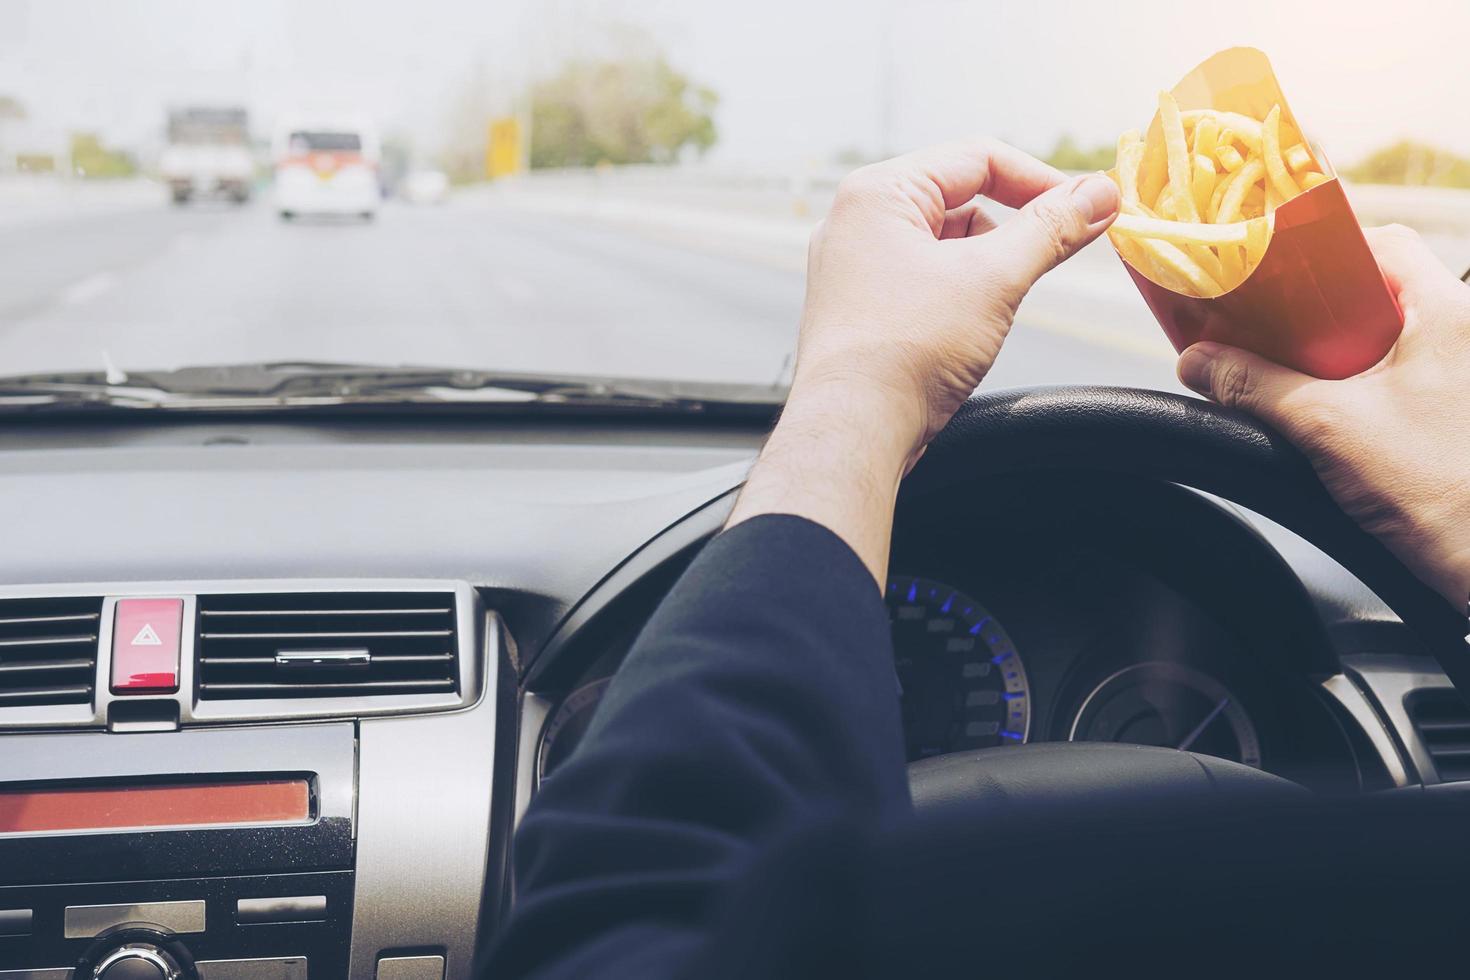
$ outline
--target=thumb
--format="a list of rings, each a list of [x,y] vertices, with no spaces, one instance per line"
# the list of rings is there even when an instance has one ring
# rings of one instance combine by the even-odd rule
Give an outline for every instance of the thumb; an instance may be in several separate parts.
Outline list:
[[[1113,220],[1119,208],[1119,192],[1115,183],[1103,174],[1086,174],[1057,186],[1034,198],[995,231],[972,240],[988,252],[991,270],[1000,272],[1014,293],[1011,297],[1014,306],[1040,277],[1097,237]]]
[[[1193,390],[1227,407],[1237,408],[1259,417],[1289,436],[1306,420],[1313,402],[1329,383],[1301,373],[1249,352],[1215,343],[1201,342],[1187,348],[1179,358],[1177,370],[1180,381]]]

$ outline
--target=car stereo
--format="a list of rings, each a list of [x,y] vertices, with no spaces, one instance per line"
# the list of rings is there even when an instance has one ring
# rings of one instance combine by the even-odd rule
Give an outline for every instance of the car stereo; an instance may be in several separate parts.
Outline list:
[[[347,976],[355,866],[352,828],[357,742],[352,722],[329,724],[130,734],[37,734],[0,738],[6,778],[0,792],[0,978],[76,974],[127,980],[198,976],[203,980],[294,979]]]
[[[464,582],[346,582],[109,583],[75,590],[0,589],[0,980],[466,980],[471,974],[487,880],[498,889],[504,841],[492,845],[498,666],[504,628]]]

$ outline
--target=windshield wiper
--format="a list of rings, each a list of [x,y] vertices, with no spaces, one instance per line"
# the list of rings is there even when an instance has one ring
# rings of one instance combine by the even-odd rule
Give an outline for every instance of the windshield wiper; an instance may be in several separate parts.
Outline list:
[[[178,369],[154,372],[79,372],[0,377],[0,414],[88,410],[167,410],[197,412],[255,412],[277,410],[362,409],[414,405],[511,411],[560,410],[576,413],[619,412],[767,416],[780,407],[786,388],[700,382],[328,363],[282,362]]]

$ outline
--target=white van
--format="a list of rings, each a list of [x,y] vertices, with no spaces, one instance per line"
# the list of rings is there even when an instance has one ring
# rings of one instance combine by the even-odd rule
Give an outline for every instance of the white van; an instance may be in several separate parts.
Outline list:
[[[276,206],[281,217],[286,220],[305,215],[349,215],[371,220],[376,214],[382,196],[379,175],[381,147],[375,127],[360,117],[320,118],[302,117],[283,119],[277,127],[273,141]]]

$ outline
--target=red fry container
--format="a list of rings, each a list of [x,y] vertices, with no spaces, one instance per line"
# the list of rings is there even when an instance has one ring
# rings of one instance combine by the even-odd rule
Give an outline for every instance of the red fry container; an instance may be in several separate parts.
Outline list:
[[[1340,182],[1319,148],[1312,153],[1331,179],[1277,207],[1270,242],[1259,264],[1236,288],[1208,300],[1179,293],[1120,258],[1173,346],[1180,352],[1197,341],[1212,341],[1245,349],[1319,378],[1338,379],[1360,373],[1377,363],[1392,347],[1402,329],[1402,315],[1366,241]],[[1282,144],[1289,145],[1301,134],[1266,56],[1254,48],[1232,48],[1213,55],[1187,75],[1172,91],[1181,108],[1238,112],[1261,120],[1276,103],[1282,107]],[[1150,146],[1163,138],[1157,113],[1145,138]]]

